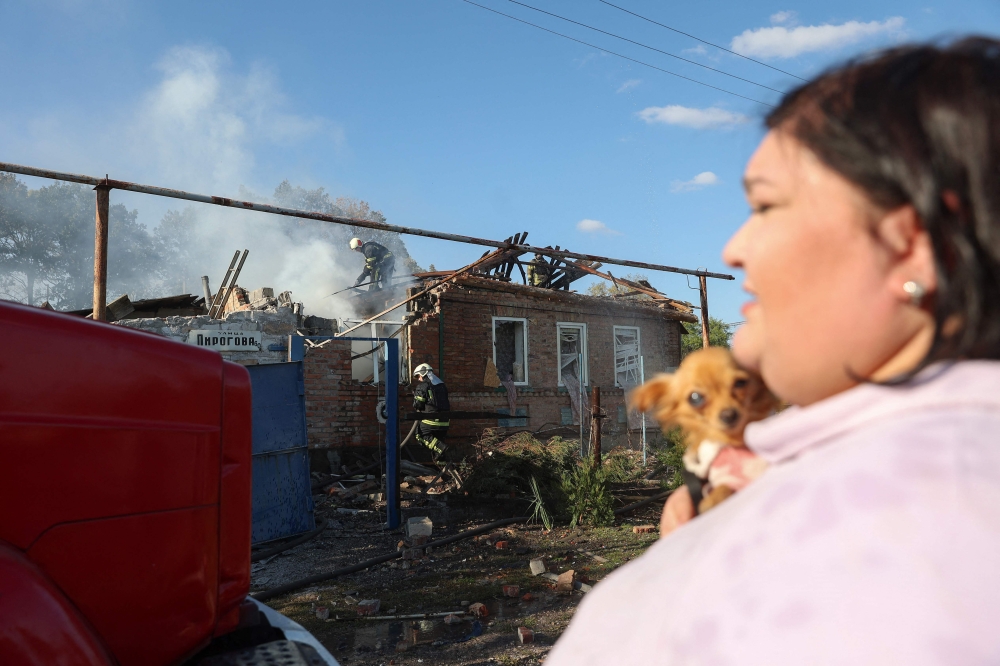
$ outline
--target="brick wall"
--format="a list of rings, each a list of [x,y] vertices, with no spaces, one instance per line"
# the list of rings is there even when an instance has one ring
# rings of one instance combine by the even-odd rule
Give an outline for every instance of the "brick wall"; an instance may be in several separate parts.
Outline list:
[[[358,381],[352,379],[351,364],[351,342],[347,340],[330,340],[320,347],[307,348],[304,361],[306,415],[307,419],[307,434],[309,447],[321,449],[363,446],[375,447],[385,441],[384,428],[376,419],[376,407],[380,394],[384,392],[384,386],[363,385]]]

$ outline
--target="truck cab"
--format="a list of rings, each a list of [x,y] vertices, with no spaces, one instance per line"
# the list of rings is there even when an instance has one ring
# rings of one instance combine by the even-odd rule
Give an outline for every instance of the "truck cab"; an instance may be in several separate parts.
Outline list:
[[[147,665],[255,663],[271,650],[294,652],[303,663],[336,664],[332,656],[298,625],[249,598],[251,521],[251,384],[245,367],[225,361],[215,352],[167,340],[156,335],[0,301],[0,664]]]

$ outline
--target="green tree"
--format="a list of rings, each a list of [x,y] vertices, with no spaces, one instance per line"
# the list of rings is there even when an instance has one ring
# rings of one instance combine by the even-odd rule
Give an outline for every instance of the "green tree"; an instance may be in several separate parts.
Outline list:
[[[630,293],[634,291],[626,286],[599,278],[598,280],[588,286],[587,291],[590,296],[609,298],[626,298],[638,300],[651,300],[650,296],[640,293]],[[629,274],[622,277],[625,280],[636,283],[648,283],[648,277],[642,274]]]
[[[686,332],[681,338],[681,347],[682,359],[691,352],[702,348],[703,344],[700,323],[683,323]],[[732,334],[728,325],[719,319],[709,316],[709,338],[710,346],[716,346],[729,348]]]

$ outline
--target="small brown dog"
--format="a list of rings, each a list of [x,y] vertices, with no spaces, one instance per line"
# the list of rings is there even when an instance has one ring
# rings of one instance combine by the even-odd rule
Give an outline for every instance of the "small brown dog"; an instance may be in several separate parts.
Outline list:
[[[763,471],[766,464],[745,448],[743,434],[747,424],[767,417],[777,409],[779,403],[759,377],[739,367],[727,348],[711,347],[690,353],[675,373],[658,375],[635,389],[630,396],[631,406],[641,412],[651,411],[664,429],[672,425],[679,425],[685,433],[684,475],[692,511],[703,512],[716,505],[744,486]]]

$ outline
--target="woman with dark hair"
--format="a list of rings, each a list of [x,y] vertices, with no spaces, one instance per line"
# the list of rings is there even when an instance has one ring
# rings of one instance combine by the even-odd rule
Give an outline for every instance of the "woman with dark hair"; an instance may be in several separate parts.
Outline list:
[[[767,120],[768,132],[746,168],[744,183],[752,213],[723,251],[728,264],[745,270],[746,322],[734,339],[733,352],[743,365],[758,370],[776,394],[794,407],[747,429],[747,445],[771,464],[764,476],[717,508],[680,527],[590,592],[545,665],[594,664],[975,664],[1000,663],[1000,362],[1000,143],[1000,42],[975,37],[946,46],[912,46],[893,49],[828,72],[789,94]]]

